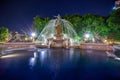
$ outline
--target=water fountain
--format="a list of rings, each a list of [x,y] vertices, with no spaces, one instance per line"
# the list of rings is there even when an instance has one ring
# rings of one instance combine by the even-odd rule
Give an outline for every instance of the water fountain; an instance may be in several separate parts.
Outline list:
[[[38,40],[41,41],[41,46],[44,46],[42,45],[49,47],[66,47],[64,48],[68,47],[75,46],[75,40],[74,39],[77,35],[77,34],[73,28],[72,26],[73,26],[70,22],[64,19],[61,19],[60,15],[59,15],[55,18],[57,19],[54,19],[50,20],[43,30],[42,31],[38,37]]]

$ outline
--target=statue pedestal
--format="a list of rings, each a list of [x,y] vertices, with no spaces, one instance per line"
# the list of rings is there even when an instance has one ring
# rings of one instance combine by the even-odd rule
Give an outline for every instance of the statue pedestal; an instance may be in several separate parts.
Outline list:
[[[51,47],[65,47],[66,46],[65,41],[66,40],[56,40],[54,38],[51,44]]]
[[[56,33],[53,38],[49,38],[48,41],[48,45],[50,42],[50,47],[58,47],[63,48],[64,47],[65,49],[66,45],[66,40],[67,40],[69,39],[65,39],[61,33],[62,33],[61,28],[60,24],[59,26],[58,24],[56,27]]]

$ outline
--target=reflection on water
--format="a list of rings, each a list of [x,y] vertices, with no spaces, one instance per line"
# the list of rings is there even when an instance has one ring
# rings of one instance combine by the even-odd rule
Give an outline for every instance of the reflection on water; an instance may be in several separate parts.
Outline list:
[[[45,65],[50,66],[53,68],[54,67],[55,68],[61,65],[62,64],[64,64],[70,62],[71,60],[75,60],[74,61],[78,59],[80,55],[81,54],[77,52],[76,54],[74,50],[75,49],[59,49],[55,48],[57,49],[39,49],[35,50],[34,55],[34,56],[30,58],[30,60],[29,64],[31,68],[38,65],[39,62],[41,66],[43,65],[47,66]]]
[[[34,56],[30,58],[29,64],[31,69],[39,68],[43,68],[44,70],[44,68],[48,71],[52,73],[52,78],[55,80],[56,80],[56,78],[62,70],[64,68],[71,68],[71,69],[76,67],[78,63],[77,63],[80,57],[80,52],[79,50],[69,49],[61,49],[57,48],[59,49],[55,48],[57,49],[39,49],[34,52]]]
[[[8,55],[2,55],[0,58],[2,59],[7,58],[11,58],[20,56],[20,54],[12,54]]]
[[[41,64],[42,64],[47,56],[48,52],[47,54],[47,49],[39,49],[35,51],[33,57],[30,58],[30,63],[29,63],[31,67],[33,67],[38,63],[36,62],[41,62]]]

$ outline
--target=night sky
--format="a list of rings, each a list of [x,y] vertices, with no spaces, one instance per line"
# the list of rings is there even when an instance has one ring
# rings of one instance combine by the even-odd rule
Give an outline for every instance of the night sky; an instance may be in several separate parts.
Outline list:
[[[82,15],[90,13],[98,15],[107,16],[109,15],[112,10],[112,8],[114,5],[115,0],[0,0],[0,27],[3,26],[8,27],[10,31],[16,30],[16,31],[20,32],[25,29],[30,28],[32,26],[33,18],[34,17],[37,15],[39,15],[43,17],[49,17],[54,18],[52,17],[58,14],[59,14],[63,16],[66,14],[73,14],[78,13],[76,14]]]

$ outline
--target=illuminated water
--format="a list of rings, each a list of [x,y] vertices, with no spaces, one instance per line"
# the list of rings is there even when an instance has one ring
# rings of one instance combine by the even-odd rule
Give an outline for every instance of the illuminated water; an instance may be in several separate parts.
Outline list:
[[[61,19],[59,15],[59,18],[50,20],[46,25],[39,35],[37,39],[41,41],[42,41],[42,43],[47,45],[47,39],[50,38],[54,38],[54,36],[56,33],[56,26],[60,25],[61,26],[63,38],[67,38],[71,40],[70,41],[71,45],[70,43],[71,47],[74,43],[75,46],[74,42],[76,42],[77,33],[76,32],[73,28],[73,25],[68,21],[64,19]]]
[[[63,49],[55,48],[53,49],[41,49],[33,51],[34,50],[29,50],[13,51],[9,52],[9,55],[4,56],[0,58],[0,80],[118,80],[116,79],[120,80],[120,61],[115,60],[107,57],[105,51],[84,50],[76,49]]]

